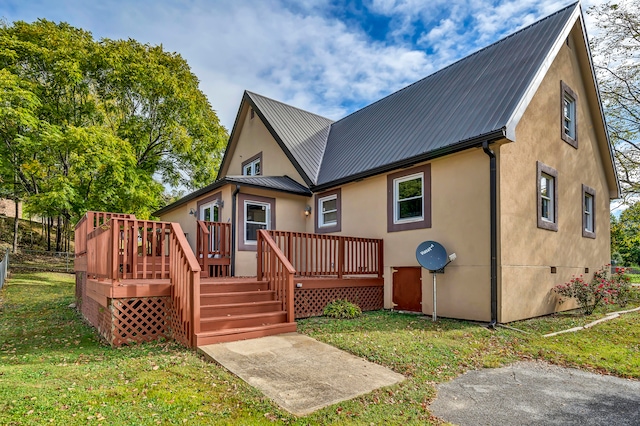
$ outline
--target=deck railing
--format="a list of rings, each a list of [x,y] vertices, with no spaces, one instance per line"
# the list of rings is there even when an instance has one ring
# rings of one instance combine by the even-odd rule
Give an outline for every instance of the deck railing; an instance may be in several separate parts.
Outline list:
[[[107,223],[112,217],[117,218],[135,219],[135,215],[115,213],[103,212],[87,211],[85,215],[79,220],[75,227],[74,237],[75,257],[81,257],[87,254],[87,245],[88,235],[97,228]]]
[[[295,269],[297,275],[304,276],[336,276],[341,279],[344,275],[376,275],[381,278],[383,271],[383,239],[375,239],[284,231],[271,230],[267,231]]]
[[[206,272],[206,276],[221,277],[230,276],[231,238],[231,223],[204,221],[197,221],[198,226],[196,248],[197,257],[202,271]]]
[[[269,282],[269,290],[275,291],[276,298],[282,305],[282,310],[286,312],[287,316],[287,322],[295,322],[294,299],[294,282],[295,270],[284,254],[278,247],[276,243],[268,232],[264,230],[259,230],[257,238],[257,279]]]
[[[108,221],[89,233],[87,240],[87,271],[89,275],[101,278],[106,278],[114,280],[129,279],[169,279],[169,236],[171,229],[171,224],[167,222],[161,222],[111,217]]]
[[[196,334],[200,332],[200,267],[196,258],[189,246],[179,223],[172,223],[169,241],[170,263],[169,271],[171,282],[172,313],[175,317],[172,322],[174,330],[172,330],[174,338],[189,347],[195,347],[196,341]]]

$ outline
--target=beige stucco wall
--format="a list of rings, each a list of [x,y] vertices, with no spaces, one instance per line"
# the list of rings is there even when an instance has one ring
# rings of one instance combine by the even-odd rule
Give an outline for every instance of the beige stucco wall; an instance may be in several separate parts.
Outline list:
[[[221,193],[223,205],[219,210],[219,220],[222,222],[230,222],[232,213],[232,192],[235,188],[230,185],[225,185],[220,188],[214,190],[173,209],[160,216],[160,221],[175,222],[179,223],[182,228],[183,232],[187,235],[187,239],[193,251],[195,251],[196,243],[197,222],[195,216],[188,214],[192,208],[196,212],[198,202],[219,192]]]
[[[432,215],[432,228],[387,233],[387,174],[341,186],[342,217],[342,231],[335,235],[357,236],[384,239],[384,250],[385,308],[392,308],[392,267],[419,266],[415,254],[416,247],[425,240],[435,240],[444,245],[449,253],[457,253],[457,259],[446,268],[446,273],[437,276],[438,316],[461,318],[486,321],[490,319],[489,252],[489,159],[481,149],[472,149],[465,152],[431,161]],[[425,314],[432,314],[432,275],[423,269],[422,278],[422,307]],[[308,221],[307,232],[313,232],[313,221]],[[312,211],[314,221],[317,206]]]
[[[564,44],[516,129],[516,142],[503,145],[499,151],[500,196],[502,200],[500,210],[501,249],[500,272],[501,277],[499,321],[506,322],[550,313],[560,308],[552,291],[553,286],[566,282],[574,275],[584,274],[585,268],[589,268],[588,278],[598,268],[610,261],[609,209],[609,191],[592,121],[599,118],[590,116],[587,93],[581,76],[575,51]],[[537,176],[536,161],[540,161],[558,171],[558,232],[537,228]],[[577,95],[578,150],[561,139],[560,107],[561,103],[561,80],[568,84]],[[582,237],[582,183],[596,189],[596,239]],[[556,274],[551,273],[552,265],[558,269]],[[562,305],[563,309],[574,305]]]
[[[305,184],[303,180],[298,172],[279,146],[257,114],[251,119],[249,110],[247,110],[239,133],[237,142],[233,145],[230,159],[225,175],[231,176],[238,175],[242,175],[241,164],[245,161],[259,153],[262,152],[261,174],[264,176],[282,176],[287,175],[301,184]]]
[[[305,206],[311,202],[310,198],[302,196],[292,195],[284,193],[250,188],[242,188],[240,193],[251,195],[256,195],[264,197],[275,198],[275,225],[277,230],[301,232],[305,232],[306,228],[306,223],[311,220],[303,214]],[[238,250],[236,253],[236,276],[256,276],[256,251],[244,251]],[[237,238],[239,242],[242,237],[243,230],[238,229]],[[239,218],[243,205],[239,204],[237,213]],[[238,243],[235,247],[239,247]]]

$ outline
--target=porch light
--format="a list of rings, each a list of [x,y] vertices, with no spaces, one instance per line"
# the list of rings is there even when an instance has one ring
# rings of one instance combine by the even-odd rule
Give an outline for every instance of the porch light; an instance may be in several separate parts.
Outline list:
[[[196,214],[196,210],[192,208],[191,208],[189,212],[189,215],[195,216]]]
[[[304,213],[306,217],[310,216],[312,210],[311,206],[307,205],[304,210]]]

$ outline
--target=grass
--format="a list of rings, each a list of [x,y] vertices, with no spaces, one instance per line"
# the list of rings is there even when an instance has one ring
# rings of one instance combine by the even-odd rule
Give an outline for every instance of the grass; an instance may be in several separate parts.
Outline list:
[[[0,295],[0,424],[16,425],[29,424],[129,424],[134,425],[165,424],[425,424],[437,422],[428,411],[428,405],[435,395],[435,384],[449,380],[470,369],[500,366],[519,359],[540,359],[640,380],[640,313],[628,314],[588,330],[547,338],[540,337],[544,333],[585,324],[603,315],[604,309],[589,317],[566,313],[511,324],[531,334],[502,329],[491,331],[472,322],[442,319],[434,323],[427,317],[381,311],[366,313],[354,320],[338,320],[321,317],[299,321],[299,331],[403,374],[408,378],[404,382],[321,410],[300,419],[281,410],[256,390],[215,364],[207,363],[193,352],[170,342],[160,342],[113,349],[101,343],[93,329],[84,324],[75,310],[68,307],[73,301],[74,285],[72,276],[52,273],[23,273],[14,275]]]

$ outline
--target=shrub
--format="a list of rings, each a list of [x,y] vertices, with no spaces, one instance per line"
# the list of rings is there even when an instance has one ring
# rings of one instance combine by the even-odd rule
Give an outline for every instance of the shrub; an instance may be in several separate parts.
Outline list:
[[[324,311],[324,315],[334,318],[343,319],[351,319],[360,316],[362,312],[360,307],[346,300],[335,300],[326,305]]]
[[[585,281],[581,276],[572,278],[568,283],[558,285],[553,289],[560,297],[561,304],[567,299],[571,298],[576,299],[580,308],[585,315],[590,315],[601,304],[610,304],[617,303],[623,307],[628,303],[631,293],[630,279],[625,274],[624,268],[616,268],[613,274],[610,271],[610,265],[606,265],[602,268],[595,272],[590,282]]]

